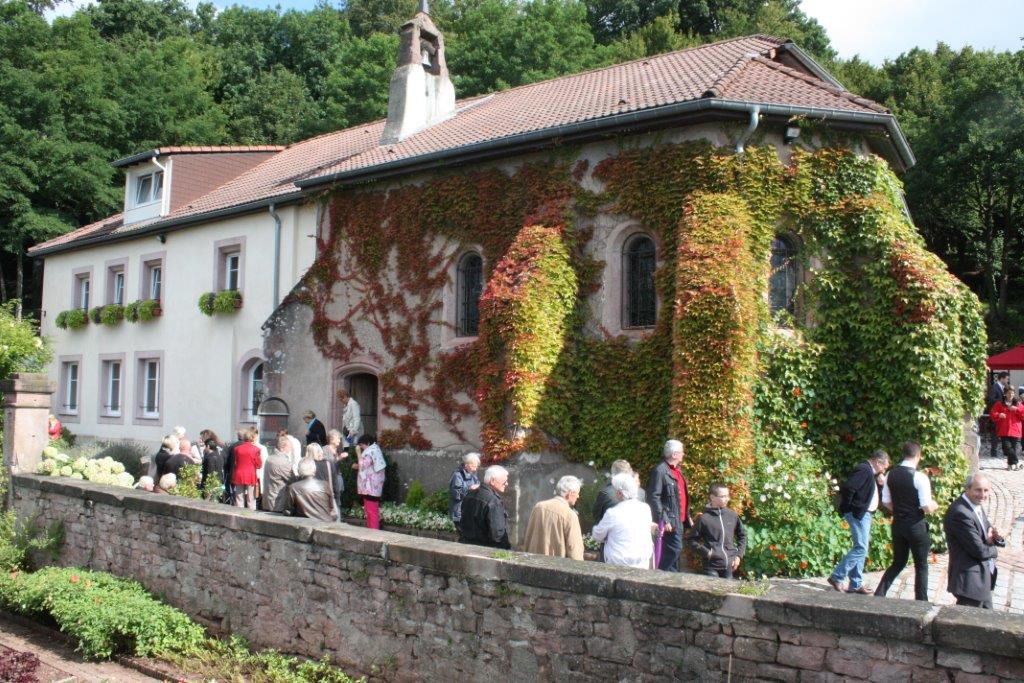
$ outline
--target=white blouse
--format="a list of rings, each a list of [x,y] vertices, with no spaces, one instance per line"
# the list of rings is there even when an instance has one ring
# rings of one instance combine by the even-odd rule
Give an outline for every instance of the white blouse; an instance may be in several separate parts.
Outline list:
[[[630,499],[620,502],[607,510],[603,518],[592,530],[592,535],[596,540],[604,542],[604,558],[606,563],[643,568],[651,568],[654,548],[652,537],[652,518],[651,509],[647,504],[634,499]]]

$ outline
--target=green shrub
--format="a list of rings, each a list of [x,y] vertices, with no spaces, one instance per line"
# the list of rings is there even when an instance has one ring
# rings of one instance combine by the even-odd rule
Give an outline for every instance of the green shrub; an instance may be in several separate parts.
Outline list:
[[[141,322],[148,322],[162,315],[162,309],[160,301],[155,299],[146,299],[138,303],[138,317]]]
[[[121,322],[125,316],[125,310],[123,306],[116,304],[110,304],[103,307],[101,313],[101,323],[107,326],[114,326]]]
[[[414,480],[410,485],[407,492],[405,502],[406,505],[413,508],[421,508],[423,502],[425,497],[425,492],[421,482],[418,480]]]
[[[211,474],[207,480],[205,489],[200,489],[201,475],[201,464],[187,464],[180,468],[177,478],[177,484],[173,493],[177,495],[189,498],[204,500],[214,500],[220,497],[223,484],[217,474]]]
[[[37,372],[43,370],[52,357],[52,352],[49,346],[39,335],[36,323],[29,317],[16,318],[13,308],[13,301],[0,306],[0,379],[6,379],[14,372]]]
[[[88,316],[91,322],[95,324],[101,324],[102,322],[103,306],[98,306],[91,308],[88,312]]]
[[[449,511],[449,492],[447,488],[436,490],[433,494],[424,498],[419,509],[430,512],[447,515]]]
[[[95,458],[109,457],[123,465],[126,471],[137,480],[147,473],[148,468],[142,459],[150,454],[145,448],[133,442],[126,441],[113,443],[105,442],[98,443],[100,449]]]
[[[214,312],[214,302],[217,294],[213,292],[208,292],[200,295],[198,302],[198,308],[205,316],[212,316]]]
[[[124,318],[129,322],[135,323],[139,321],[139,313],[140,301],[136,301],[128,304],[124,307]]]
[[[242,296],[240,292],[236,290],[225,290],[216,294],[213,306],[215,312],[221,314],[226,314],[233,313],[242,307]]]
[[[55,325],[61,329],[77,329],[85,326],[88,322],[88,317],[86,311],[76,308],[62,311],[55,317]]]

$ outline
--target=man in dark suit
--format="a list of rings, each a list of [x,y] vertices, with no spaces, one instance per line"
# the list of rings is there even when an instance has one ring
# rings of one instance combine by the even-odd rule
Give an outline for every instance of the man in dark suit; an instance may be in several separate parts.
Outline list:
[[[988,393],[986,400],[985,409],[986,413],[990,413],[992,405],[1002,400],[1005,390],[1009,385],[1009,372],[1002,371],[995,374],[995,380],[990,387]],[[994,458],[998,457],[998,449],[1000,441],[996,434],[995,426],[992,420],[989,420],[990,446],[990,457]]]
[[[943,525],[949,549],[949,557],[947,590],[957,598],[956,604],[992,609],[992,590],[995,585],[997,573],[995,562],[998,552],[995,546],[1004,542],[1001,536],[990,524],[982,506],[986,502],[991,489],[991,484],[985,475],[978,473],[968,477],[964,494],[951,504],[945,515]]]
[[[327,445],[327,433],[324,424],[318,419],[313,411],[309,410],[304,413],[304,418],[306,425],[306,445],[316,443],[322,446]]]
[[[647,492],[647,501],[652,510],[652,518],[656,524],[663,525],[662,552],[658,568],[666,571],[679,572],[678,565],[683,545],[684,530],[693,526],[689,510],[688,484],[681,470],[681,464],[684,454],[683,443],[673,439],[666,441],[663,450],[663,461],[651,472]]]
[[[876,450],[869,459],[859,465],[841,487],[840,512],[849,526],[854,546],[841,560],[827,580],[837,591],[864,594],[873,593],[862,582],[863,569],[869,546],[872,515],[878,509],[880,500],[879,486],[885,483],[885,472],[889,465],[889,456],[884,450]]]

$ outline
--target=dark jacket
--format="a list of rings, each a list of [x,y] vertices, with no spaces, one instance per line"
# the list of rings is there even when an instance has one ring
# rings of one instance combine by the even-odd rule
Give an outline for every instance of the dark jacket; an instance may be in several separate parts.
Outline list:
[[[191,462],[188,458],[180,453],[171,453],[162,447],[155,460],[156,464],[156,475],[155,480],[158,484],[161,477],[168,473],[172,473],[178,476],[181,467]]]
[[[856,519],[861,520],[867,512],[872,500],[878,489],[875,473],[870,462],[866,461],[858,466],[841,486],[839,512],[844,515],[851,512]]]
[[[680,512],[680,503],[678,485],[669,465],[663,460],[651,473],[647,489],[647,501],[652,509],[653,520],[656,524],[662,522],[672,525],[673,529],[692,527],[692,520],[688,509]],[[684,477],[684,489],[689,507],[689,498],[687,482]]]
[[[201,475],[200,489],[205,489],[207,478],[210,474],[216,474],[223,485],[225,478],[225,456],[223,448],[218,446],[214,451],[204,453]]]
[[[997,572],[990,572],[986,560],[995,559],[997,555],[997,548],[986,542],[986,531],[966,499],[962,495],[951,504],[944,517],[943,526],[949,550],[947,590],[953,595],[980,601],[991,601],[991,592],[995,585]]]
[[[245,442],[240,441],[236,441],[224,448],[224,467],[225,479],[224,481],[226,493],[230,493],[233,488],[233,478],[235,467],[235,448]]]
[[[747,539],[745,530],[737,514],[729,508],[716,508],[708,505],[687,534],[687,543],[694,552],[702,558],[706,566],[713,568],[725,568],[734,557],[744,557]]]
[[[990,412],[993,405],[994,404],[1002,399],[1006,388],[997,382],[993,382],[990,386],[987,397],[986,404],[986,412]]]
[[[470,492],[472,486],[478,486],[480,482],[476,473],[467,473],[464,468],[460,466],[453,474],[449,483],[449,512],[451,519],[455,522],[460,522],[462,513],[461,512],[462,502]]]
[[[470,492],[462,502],[460,528],[460,542],[507,549],[511,549],[507,527],[507,513],[500,497],[489,485],[483,485]]]
[[[314,418],[307,428],[306,437],[306,446],[312,443],[316,443],[322,446],[327,444],[327,435],[325,426],[319,419]]]

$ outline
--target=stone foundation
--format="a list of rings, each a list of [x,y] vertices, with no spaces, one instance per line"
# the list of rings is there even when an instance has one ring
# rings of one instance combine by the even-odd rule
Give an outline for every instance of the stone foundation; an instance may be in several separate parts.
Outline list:
[[[60,563],[102,570],[136,579],[156,594],[215,629],[242,634],[255,645],[318,658],[326,654],[352,672],[373,672],[388,680],[563,681],[615,680],[788,681],[991,681],[1024,679],[1024,618],[987,611],[824,592],[798,586],[773,585],[758,596],[756,586],[693,575],[677,575],[505,552],[342,525],[268,515],[175,497],[110,488],[79,481],[25,475],[14,477],[14,501],[20,518],[38,514],[42,523],[63,519],[67,536]]]

